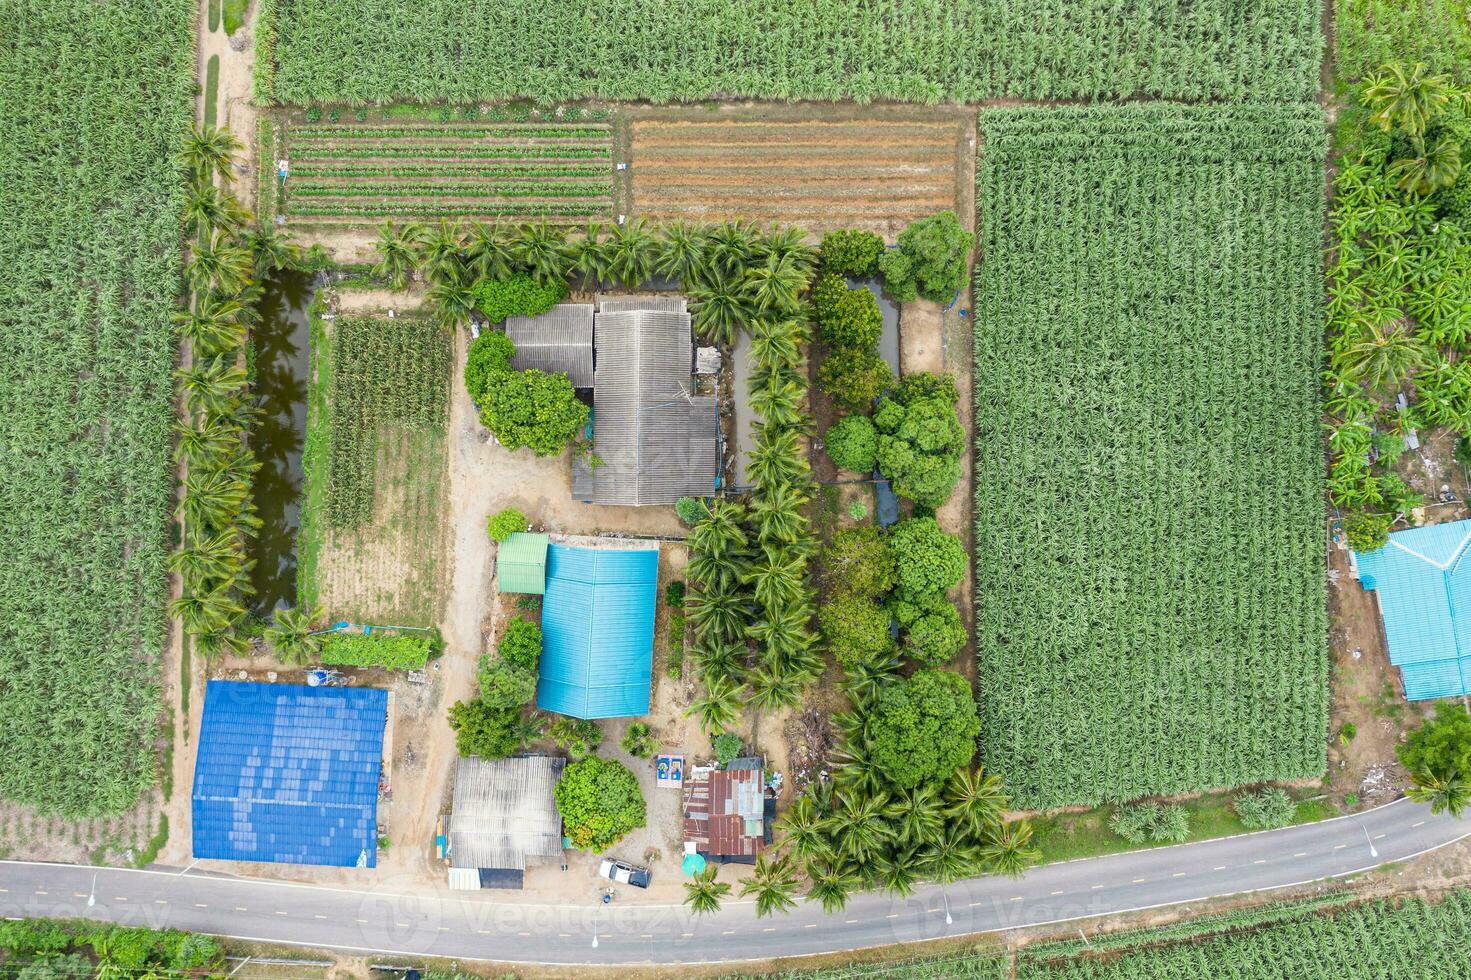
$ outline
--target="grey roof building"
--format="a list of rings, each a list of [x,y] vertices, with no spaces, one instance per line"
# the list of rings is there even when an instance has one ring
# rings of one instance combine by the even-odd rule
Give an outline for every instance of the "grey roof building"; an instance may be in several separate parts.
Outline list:
[[[556,305],[547,312],[534,317],[512,316],[505,320],[505,335],[515,344],[516,353],[511,362],[512,367],[521,370],[535,369],[550,373],[566,373],[575,388],[588,388],[594,385],[593,339],[594,323],[594,308],[592,304],[566,304]]]
[[[594,469],[584,457],[574,459],[573,494],[587,502],[628,506],[672,504],[681,497],[712,494],[719,472],[719,427],[716,397],[694,394],[691,322],[682,297],[600,299],[594,325],[597,357],[594,379],[594,451],[602,462]]]
[[[449,883],[453,889],[500,888],[522,888],[527,861],[559,858],[562,853],[562,828],[553,793],[565,765],[563,759],[539,756],[490,760],[469,757],[458,759],[451,815],[447,821],[450,860]]]

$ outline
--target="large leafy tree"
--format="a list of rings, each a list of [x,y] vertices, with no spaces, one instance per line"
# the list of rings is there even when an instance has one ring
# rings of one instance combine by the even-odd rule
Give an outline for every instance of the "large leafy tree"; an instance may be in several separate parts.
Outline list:
[[[944,592],[959,583],[965,572],[966,554],[959,537],[944,531],[934,517],[914,517],[896,524],[890,534],[890,546],[894,555],[897,579],[901,591],[913,597]]]
[[[646,813],[645,803],[634,773],[617,761],[593,756],[569,765],[554,789],[555,802],[573,846],[600,852],[611,846],[632,830],[645,825]]]
[[[981,727],[970,687],[963,676],[945,671],[920,670],[905,681],[890,687],[877,697],[872,712],[871,733],[874,759],[895,785],[908,788],[930,780],[943,779],[971,761]]]
[[[481,421],[507,449],[529,448],[538,456],[554,455],[562,451],[586,426],[589,416],[588,407],[578,399],[566,374],[550,374],[537,370],[499,373],[488,385],[481,403]]]
[[[1470,792],[1466,781],[1471,778],[1471,715],[1459,704],[1439,703],[1432,717],[1415,730],[1398,749],[1399,760],[1410,771],[1414,784],[1411,795],[1430,804],[1438,810],[1447,809],[1457,816],[1465,806]]]
[[[898,302],[909,302],[920,296],[938,303],[949,302],[965,285],[969,253],[975,237],[964,230],[954,213],[946,211],[910,224],[898,237],[898,248],[887,251],[878,258],[878,266],[885,279],[885,291]]]
[[[872,419],[878,431],[877,461],[880,471],[891,479],[895,493],[935,509],[944,504],[962,475],[961,457],[966,448],[966,438],[952,401],[936,396],[903,399],[902,395],[884,402]]]

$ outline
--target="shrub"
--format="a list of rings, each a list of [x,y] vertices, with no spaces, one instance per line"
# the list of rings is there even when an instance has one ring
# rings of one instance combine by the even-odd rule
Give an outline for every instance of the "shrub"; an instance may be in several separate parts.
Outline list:
[[[878,433],[871,420],[863,415],[854,414],[842,417],[827,430],[824,441],[826,451],[837,468],[865,474],[871,473],[876,462],[878,442]]]
[[[1463,779],[1471,772],[1471,717],[1460,705],[1444,702],[1436,705],[1434,715],[1409,735],[1397,750],[1400,761],[1412,774],[1444,778],[1456,775]]]
[[[875,233],[852,229],[843,229],[825,234],[820,247],[819,259],[823,271],[860,278],[868,278],[876,273],[878,260],[885,250],[883,238]]]
[[[910,658],[931,666],[939,666],[952,660],[965,645],[966,632],[958,610],[942,593],[933,593],[923,596],[910,596],[902,592],[890,605],[890,609],[903,634],[904,653]]]
[[[666,665],[666,676],[673,680],[679,680],[682,676],[685,648],[684,644],[686,624],[685,614],[681,611],[675,611],[670,614],[668,632],[668,655]]]
[[[478,681],[482,699],[487,706],[495,710],[506,711],[518,709],[534,700],[538,678],[535,672],[502,659],[494,659],[482,657],[478,674]]]
[[[8,920],[0,922],[0,950],[22,956],[42,955],[47,956],[62,952],[72,945],[72,937],[64,928],[45,921]]]
[[[684,581],[676,580],[667,584],[665,591],[665,601],[668,606],[674,609],[682,609],[686,593],[686,587]]]
[[[892,590],[898,583],[896,559],[888,541],[877,528],[871,526],[848,528],[836,532],[828,546],[822,553],[825,583],[830,593],[880,598]]]
[[[513,534],[527,531],[529,527],[529,521],[521,511],[513,508],[506,508],[488,517],[487,531],[491,539],[499,543],[503,543]]]
[[[1151,841],[1161,843],[1179,843],[1189,838],[1189,815],[1182,806],[1151,803],[1120,806],[1111,817],[1109,823],[1110,829],[1128,842],[1138,845]]]
[[[878,266],[885,279],[885,291],[898,302],[912,301],[918,295],[939,303],[949,302],[964,287],[968,265],[968,254],[974,242],[974,236],[964,230],[954,213],[946,211],[910,224],[899,236],[897,249],[885,251],[878,259]]]
[[[492,377],[511,372],[510,362],[516,351],[514,343],[504,334],[494,331],[485,331],[470,344],[464,374],[465,388],[476,404],[482,404]]]
[[[603,734],[601,727],[594,721],[560,716],[547,730],[547,735],[575,761],[589,756],[601,745]]]
[[[503,279],[483,279],[473,286],[476,307],[492,323],[500,323],[510,316],[534,316],[548,311],[567,296],[567,285],[563,282],[539,283],[528,274],[516,274]]]
[[[1233,802],[1233,808],[1244,826],[1250,830],[1274,829],[1290,825],[1296,817],[1297,804],[1285,790],[1277,787],[1267,787],[1255,792],[1242,792]]]
[[[960,537],[945,532],[933,517],[919,517],[899,522],[891,530],[889,544],[895,558],[898,585],[904,592],[913,597],[946,592],[962,579],[966,565],[966,556]]]
[[[725,767],[741,755],[743,744],[741,738],[735,734],[727,732],[713,736],[711,740],[712,750],[719,766]]]
[[[893,641],[890,631],[890,614],[872,599],[856,595],[839,595],[819,606],[818,615],[819,626],[830,650],[841,665],[851,668],[859,663],[877,661],[892,651]]]
[[[630,831],[645,825],[646,809],[635,775],[626,767],[614,760],[591,757],[569,765],[554,789],[555,802],[573,846],[599,853],[614,844]]]
[[[931,507],[939,507],[947,500],[962,475],[961,455],[966,445],[965,434],[952,404],[941,398],[919,398],[906,405],[894,399],[886,400],[875,414],[874,423],[879,432],[877,458],[879,470],[892,480],[895,493]]]
[[[391,670],[423,669],[430,657],[438,651],[439,641],[436,633],[390,634],[376,632],[370,635],[335,633],[322,637],[320,660],[323,665],[367,667],[376,667]]]
[[[692,526],[697,524],[709,514],[708,507],[702,499],[694,497],[682,497],[675,504],[676,515],[687,525]]]
[[[1367,552],[1376,550],[1386,545],[1393,519],[1393,515],[1362,511],[1350,511],[1343,519],[1342,524],[1349,547],[1358,552]]]
[[[980,726],[971,686],[963,676],[949,671],[919,670],[906,680],[896,683],[878,695],[871,715],[872,761],[896,785],[907,788],[948,776],[973,758]]]
[[[868,508],[861,500],[853,499],[848,504],[846,511],[850,519],[856,521],[864,521],[868,516]]]
[[[653,756],[655,751],[650,727],[647,723],[636,721],[630,724],[620,742],[620,747],[628,754],[638,758],[648,759]]]
[[[543,635],[539,626],[528,620],[517,618],[509,621],[497,644],[497,651],[501,659],[527,670],[536,671],[543,644]]]
[[[844,348],[831,352],[823,359],[818,372],[818,382],[823,391],[838,405],[855,410],[865,408],[886,391],[893,382],[893,372],[876,351]]]
[[[538,456],[554,455],[561,452],[586,426],[589,415],[588,407],[579,400],[566,374],[549,374],[536,370],[500,374],[481,399],[481,421],[507,449],[529,448]]]
[[[507,757],[518,748],[516,729],[518,712],[497,709],[479,698],[473,700],[457,702],[449,708],[449,725],[456,735],[456,751],[462,756],[476,756],[493,759]]]

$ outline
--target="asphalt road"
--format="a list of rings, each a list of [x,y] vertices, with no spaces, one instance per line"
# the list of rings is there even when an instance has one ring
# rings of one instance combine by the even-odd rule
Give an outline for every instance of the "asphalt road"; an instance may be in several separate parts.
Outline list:
[[[1403,800],[1361,814],[1275,831],[1050,865],[1030,871],[1023,879],[979,878],[942,888],[927,886],[908,899],[856,894],[844,911],[831,916],[804,902],[790,914],[758,920],[748,901],[732,900],[713,916],[694,918],[680,905],[541,906],[517,903],[509,892],[413,894],[386,888],[365,891],[200,874],[197,870],[145,871],[24,862],[0,862],[0,914],[9,917],[88,917],[150,927],[169,927],[255,940],[341,950],[564,965],[738,961],[833,952],[1059,922],[1301,884],[1365,871],[1387,862],[1403,860],[1471,836],[1471,821],[1431,815],[1428,807]]]

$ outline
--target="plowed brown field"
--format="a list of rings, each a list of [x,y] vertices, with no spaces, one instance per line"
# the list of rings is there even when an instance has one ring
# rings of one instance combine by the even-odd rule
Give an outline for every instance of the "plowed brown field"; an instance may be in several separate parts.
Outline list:
[[[965,214],[964,178],[973,148],[973,121],[965,111],[801,106],[740,106],[713,112],[689,108],[653,108],[632,111],[627,120],[628,197],[630,213],[656,220],[679,219],[706,221],[735,219],[796,224],[818,234],[837,228],[863,228],[892,239],[909,221],[946,209]]]

